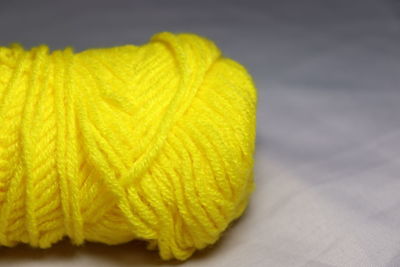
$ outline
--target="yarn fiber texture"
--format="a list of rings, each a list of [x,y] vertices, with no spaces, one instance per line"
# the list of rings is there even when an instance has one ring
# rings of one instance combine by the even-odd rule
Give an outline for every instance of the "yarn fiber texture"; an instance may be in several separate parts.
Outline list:
[[[79,246],[86,241],[117,244],[136,239],[147,241],[148,249],[157,249],[162,259],[187,259],[196,251],[216,242],[229,225],[244,212],[253,188],[253,156],[254,152],[256,93],[251,77],[240,64],[223,56],[213,42],[193,34],[174,34],[165,32],[154,35],[147,44],[140,46],[129,45],[110,48],[89,49],[75,54],[70,48],[50,52],[48,47],[43,45],[27,50],[16,44],[0,48],[0,245],[11,247],[23,242],[34,247],[47,248],[66,237]]]

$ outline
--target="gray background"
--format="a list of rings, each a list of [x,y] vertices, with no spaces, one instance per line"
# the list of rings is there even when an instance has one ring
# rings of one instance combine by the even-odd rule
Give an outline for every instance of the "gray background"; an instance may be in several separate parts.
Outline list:
[[[214,40],[226,54],[244,64],[254,77],[259,93],[256,177],[257,189],[247,212],[223,237],[221,241],[211,248],[197,254],[183,265],[195,266],[400,266],[400,16],[400,1],[394,1],[183,1],[0,1],[0,46],[17,41],[29,47],[45,43],[56,49],[71,45],[78,51],[91,47],[103,47],[127,44],[144,44],[155,32],[164,31],[198,33]],[[78,249],[65,242],[45,251],[20,247],[12,249],[0,248],[0,266],[126,266],[163,265],[156,253],[146,251],[142,243],[135,242],[113,247],[91,243]]]

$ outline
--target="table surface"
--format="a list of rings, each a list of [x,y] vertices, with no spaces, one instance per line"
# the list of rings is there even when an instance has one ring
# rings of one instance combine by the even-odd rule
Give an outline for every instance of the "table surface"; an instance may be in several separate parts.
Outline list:
[[[377,1],[176,1],[6,1],[0,1],[0,46],[17,41],[29,47],[44,43],[55,49],[71,45],[78,51],[91,47],[104,47],[128,44],[143,44],[156,32],[165,31],[198,33],[214,40],[227,55],[243,63],[253,75],[258,88],[258,121],[255,178],[257,187],[248,210],[224,235],[216,245],[195,255],[183,266],[400,266],[400,16],[400,2],[395,0]],[[133,266],[174,265],[174,262],[163,263],[154,252],[145,251],[143,243],[135,242],[113,247],[91,243],[77,249],[64,241],[47,250],[31,249],[23,246],[12,249],[0,248],[0,266]]]

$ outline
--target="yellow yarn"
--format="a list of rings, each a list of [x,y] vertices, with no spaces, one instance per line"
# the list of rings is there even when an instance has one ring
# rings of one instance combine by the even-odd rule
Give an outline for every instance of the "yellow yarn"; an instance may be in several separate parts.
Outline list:
[[[70,48],[49,53],[47,46],[38,46],[26,52],[21,46],[0,47],[0,245],[13,246],[21,242],[36,247],[46,248],[67,236],[76,244],[82,244],[85,240],[110,244],[117,244],[136,239],[147,240],[149,249],[158,249],[162,259],[188,259],[196,249],[201,249],[217,241],[230,222],[240,216],[244,210],[253,187],[252,169],[255,132],[255,115],[256,93],[251,78],[240,64],[222,56],[216,46],[207,39],[191,34],[159,33],[146,45],[87,50],[76,54]]]

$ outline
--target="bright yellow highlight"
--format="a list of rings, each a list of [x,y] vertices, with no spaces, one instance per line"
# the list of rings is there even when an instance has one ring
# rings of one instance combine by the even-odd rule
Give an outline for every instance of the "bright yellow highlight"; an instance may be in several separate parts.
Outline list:
[[[46,248],[67,236],[76,244],[82,244],[85,240],[110,244],[117,244],[136,239],[147,240],[149,249],[158,249],[162,259],[187,259],[196,250],[216,242],[229,223],[243,213],[254,185],[252,173],[255,132],[255,115],[256,93],[251,78],[240,64],[222,56],[217,47],[210,41],[192,34],[161,33],[154,36],[148,44],[141,46],[129,45],[115,48],[93,49],[74,54],[72,49],[50,52],[45,45],[26,51],[18,45],[0,48],[0,245],[13,246],[21,242],[36,247]]]

